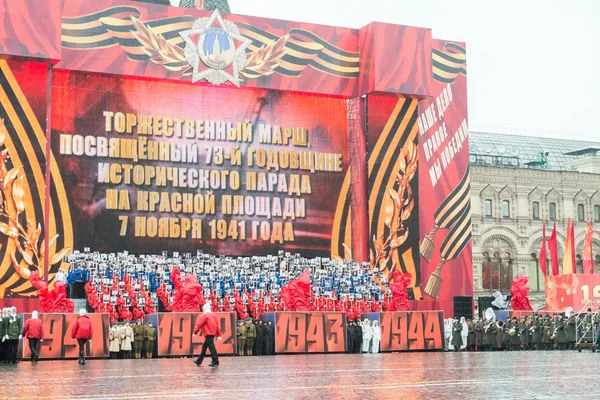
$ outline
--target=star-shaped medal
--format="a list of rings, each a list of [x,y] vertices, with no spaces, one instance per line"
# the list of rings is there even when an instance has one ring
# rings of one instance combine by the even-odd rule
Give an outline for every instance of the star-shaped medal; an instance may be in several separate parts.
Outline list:
[[[246,49],[251,44],[250,40],[241,35],[236,25],[232,22],[223,20],[217,8],[209,18],[200,18],[193,25],[191,29],[179,33],[186,43],[184,51],[186,59],[193,69],[192,83],[205,79],[212,84],[219,85],[228,81],[238,87],[240,84],[239,73],[246,65]]]

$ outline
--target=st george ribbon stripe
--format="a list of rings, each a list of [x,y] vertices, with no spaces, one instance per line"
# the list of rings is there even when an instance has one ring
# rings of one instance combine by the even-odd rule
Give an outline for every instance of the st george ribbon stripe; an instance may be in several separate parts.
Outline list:
[[[459,183],[440,205],[434,214],[434,225],[430,233],[423,238],[420,248],[421,255],[429,262],[435,247],[434,239],[435,235],[440,228],[445,229],[449,229],[456,225],[465,209],[470,206],[470,169],[467,167],[462,179]]]
[[[433,75],[434,79],[443,83],[453,83],[459,74],[466,75],[466,49],[458,44],[452,43],[446,43],[443,50],[432,49]]]
[[[459,218],[458,221],[449,232],[440,249],[440,254],[442,259],[447,261],[456,258],[463,250],[470,240],[471,236],[471,227],[470,202],[468,206],[464,209]]]

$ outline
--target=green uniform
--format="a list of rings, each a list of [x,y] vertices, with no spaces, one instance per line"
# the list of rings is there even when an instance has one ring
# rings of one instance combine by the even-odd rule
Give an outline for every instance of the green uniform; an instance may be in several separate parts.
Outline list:
[[[145,327],[144,349],[146,358],[151,358],[153,357],[153,353],[156,336],[156,329],[151,325]]]
[[[133,347],[135,355],[135,358],[141,358],[141,352],[143,345],[145,336],[145,332],[146,328],[144,326],[140,325],[136,325],[133,327],[134,335],[134,340]]]
[[[495,343],[495,337],[497,329],[495,322],[495,321],[491,320],[493,321],[486,321],[484,329],[484,344],[486,348],[486,350],[490,350],[494,347]]]
[[[254,346],[254,344],[256,337],[256,326],[253,324],[247,324],[246,327],[247,328],[246,335],[246,354],[248,355],[252,355],[252,351]]]
[[[556,341],[560,346],[561,349],[566,349],[567,337],[567,325],[565,320],[561,318],[562,319],[559,319],[556,325]]]
[[[452,338],[451,343],[455,350],[456,351],[460,350],[461,346],[463,345],[461,333],[462,333],[462,324],[459,322],[455,322],[453,325]]]
[[[239,356],[241,356],[245,355],[246,341],[247,329],[246,325],[240,324],[236,327],[237,345],[237,352]]]
[[[502,344],[505,350],[510,350],[512,341],[512,337],[508,333],[513,327],[513,323],[510,321],[508,321],[504,324],[503,329],[503,335]]]
[[[22,332],[22,323],[21,319],[18,315],[14,317],[14,321],[11,322],[11,316],[7,317],[4,322],[5,324],[5,335],[9,336],[8,340],[18,340]]]
[[[523,349],[527,349],[529,346],[530,342],[530,338],[529,325],[526,321],[522,321],[519,325],[520,343],[523,347]]]
[[[545,349],[549,349],[552,342],[549,337],[549,336],[553,334],[553,326],[552,322],[549,318],[545,318],[543,322],[543,328],[541,342],[543,344]]]
[[[535,318],[531,325],[532,329],[532,344],[536,345],[536,350],[539,350],[539,345],[542,341],[543,325],[543,323],[540,318]]]

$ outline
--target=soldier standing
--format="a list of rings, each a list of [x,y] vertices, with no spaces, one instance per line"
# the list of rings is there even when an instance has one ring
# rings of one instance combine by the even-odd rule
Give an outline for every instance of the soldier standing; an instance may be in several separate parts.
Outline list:
[[[461,351],[462,341],[462,331],[463,327],[459,320],[455,317],[453,324],[452,340],[451,343],[453,345],[456,352]]]
[[[559,318],[555,327],[556,331],[556,341],[558,345],[558,349],[561,350],[565,350],[567,346],[567,326],[563,316],[561,315]]]
[[[355,320],[355,325],[354,350],[353,352],[360,355],[362,347],[363,343],[363,332],[362,328],[357,320]]]
[[[520,342],[522,350],[529,350],[530,340],[529,324],[527,320],[527,317],[523,316],[522,318],[521,316],[521,323],[519,324],[519,328]]]
[[[476,349],[477,351],[481,351],[483,350],[484,342],[484,324],[482,320],[480,319],[476,319],[474,328],[475,332],[475,341]]]
[[[124,359],[131,359],[132,345],[133,341],[135,346],[134,337],[134,331],[131,327],[128,321],[126,321],[124,327],[122,328],[121,335],[122,342],[121,343],[121,349],[124,353]],[[136,350],[135,354],[135,358],[140,358],[138,353]],[[138,325],[136,325],[136,329],[140,323],[138,320]],[[143,335],[142,340],[143,342]]]
[[[475,341],[476,343],[475,334],[475,320],[467,320],[468,330],[468,339],[467,350],[470,351],[474,351],[475,349]]]
[[[145,358],[153,358],[153,354],[154,346],[156,338],[156,330],[150,321],[146,324],[145,331],[144,347],[145,353]]]
[[[509,331],[513,328],[513,324],[510,318],[511,317],[508,317],[506,322],[504,323],[502,331],[503,331],[502,340],[502,346],[505,352],[506,351],[510,351],[511,349],[512,338],[509,334]]]
[[[116,322],[110,327],[109,334],[109,353],[111,359],[116,359],[120,351],[121,341],[121,333]]]
[[[244,321],[240,320],[239,320],[237,324],[236,330],[237,344],[237,352],[238,356],[244,356],[246,344],[246,338],[247,328],[244,324]]]
[[[495,340],[497,327],[494,320],[492,319],[485,322],[485,327],[483,328],[484,334],[484,345],[485,351],[493,351],[495,346],[496,341]]]
[[[140,359],[145,336],[145,329],[140,320],[139,319],[133,329],[133,350],[135,359]],[[126,326],[130,326],[127,323]]]
[[[4,319],[5,329],[5,333],[4,338],[8,344],[7,349],[7,361],[16,364],[17,362],[17,352],[19,341],[22,337],[22,323],[21,319],[17,314],[16,307],[11,307],[10,311],[10,315]]]
[[[551,320],[549,314],[546,314],[544,319],[543,322],[543,327],[541,341],[541,349],[544,350],[550,350],[551,348],[551,342],[550,337],[553,333],[553,325]]]
[[[246,335],[246,355],[252,355],[252,352],[254,347],[254,343],[256,339],[256,326],[252,323],[252,319],[248,318],[246,321],[246,326],[247,330]]]
[[[348,346],[347,352],[349,353],[353,353],[354,351],[354,335],[355,337],[354,325],[353,321],[349,321],[347,330],[348,334],[348,339],[347,348]]]
[[[543,329],[543,324],[539,316],[539,314],[535,313],[529,329],[531,333],[531,342],[533,347],[537,350],[541,350],[541,345]]]
[[[5,320],[8,315],[8,309],[4,307],[0,316],[0,360],[3,364],[8,362],[7,346],[8,344],[5,338],[6,333]]]
[[[567,323],[567,349],[571,350],[574,349],[576,340],[576,328],[577,324],[576,317],[574,313],[571,313],[568,318]]]

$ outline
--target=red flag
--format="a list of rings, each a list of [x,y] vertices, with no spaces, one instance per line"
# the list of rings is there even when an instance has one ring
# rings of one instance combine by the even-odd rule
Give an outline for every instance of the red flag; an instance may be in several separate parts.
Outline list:
[[[552,269],[552,275],[555,276],[559,275],[559,270],[558,266],[559,264],[558,260],[557,241],[556,226],[556,222],[554,222],[554,226],[553,231],[549,240],[548,245],[550,253]]]
[[[544,223],[543,228],[543,233],[541,247],[539,259],[540,268],[543,273],[543,275],[547,275],[547,264],[546,243],[546,228]]]
[[[575,269],[574,254],[574,240],[571,235],[571,231],[572,227],[570,218],[569,217],[567,228],[565,234],[566,237],[565,242],[565,246],[563,258],[563,268],[562,270],[563,274],[573,274]]]
[[[571,257],[571,261],[573,272],[573,273],[577,273],[576,263],[576,259],[575,250],[576,252],[575,246],[576,248],[575,239],[575,221],[574,219],[571,225],[570,235],[571,249],[571,254],[570,252]]]
[[[583,258],[583,274],[593,274],[594,272],[592,256],[592,244],[593,232],[592,227],[591,220],[588,220],[586,230],[584,241]]]

